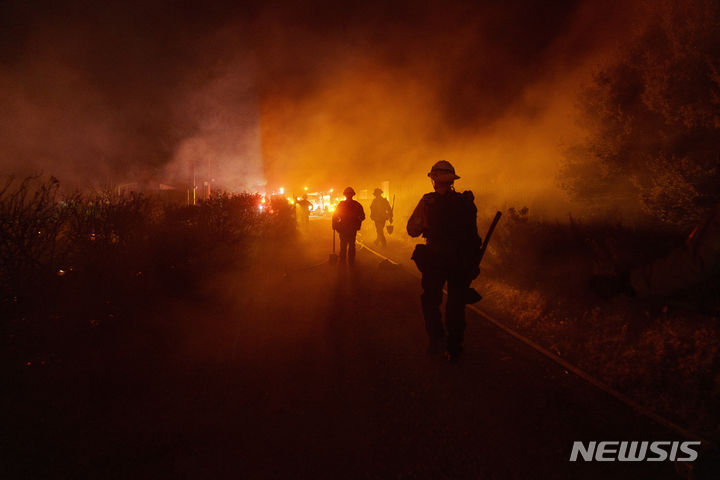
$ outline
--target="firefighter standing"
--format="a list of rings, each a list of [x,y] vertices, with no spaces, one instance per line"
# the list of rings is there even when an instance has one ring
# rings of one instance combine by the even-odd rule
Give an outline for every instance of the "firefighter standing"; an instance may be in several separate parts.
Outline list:
[[[388,200],[382,196],[383,191],[379,188],[376,188],[373,193],[375,197],[371,204],[370,209],[371,212],[370,217],[374,222],[376,227],[377,237],[375,241],[375,245],[381,244],[383,247],[387,245],[386,239],[384,235],[384,230],[386,221],[392,222],[393,216],[392,208]]]
[[[312,203],[308,200],[306,194],[302,196],[302,199],[297,201],[296,205],[299,207],[301,216],[301,223],[303,228],[307,229],[309,225],[309,218],[310,212],[313,207]]]
[[[421,235],[426,238],[426,244],[417,245],[412,257],[422,274],[422,293],[421,300],[426,329],[429,339],[428,354],[440,353],[445,347],[448,358],[455,362],[461,354],[465,327],[465,307],[471,281],[478,275],[482,246],[476,223],[477,212],[472,192],[457,193],[454,189],[454,181],[459,178],[450,162],[442,160],[436,163],[428,174],[432,182],[435,191],[424,195],[413,212],[407,224],[407,230],[410,236],[417,237]],[[443,296],[443,287],[446,282],[448,291],[444,329],[440,307]]]
[[[363,208],[360,203],[351,198],[355,195],[355,191],[351,187],[347,187],[343,193],[346,199],[340,202],[337,207],[332,219],[332,228],[338,232],[340,239],[340,251],[338,257],[342,263],[347,258],[348,263],[352,265],[354,263],[356,251],[355,244],[357,231],[360,230],[361,224],[365,218],[365,214]]]

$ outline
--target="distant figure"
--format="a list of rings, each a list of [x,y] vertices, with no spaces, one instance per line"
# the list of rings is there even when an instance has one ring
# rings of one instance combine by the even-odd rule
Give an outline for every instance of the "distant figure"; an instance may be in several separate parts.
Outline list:
[[[307,199],[307,194],[303,194],[301,201],[300,199],[296,204],[300,210],[300,218],[301,224],[305,230],[309,225],[309,220],[310,212],[313,207],[312,203]]]
[[[590,286],[593,291],[603,298],[608,299],[622,294],[641,297],[660,297],[670,295],[696,286],[720,273],[720,205],[718,205],[709,216],[690,233],[683,246],[670,251],[665,257],[659,258],[650,263],[616,275],[596,275],[591,279]]]
[[[371,212],[370,217],[374,222],[376,227],[377,237],[375,241],[375,245],[379,245],[386,246],[387,244],[384,234],[385,223],[388,221],[392,222],[393,216],[393,212],[390,204],[388,200],[382,196],[383,191],[379,188],[376,188],[373,193],[375,197],[371,204],[370,209]]]
[[[365,219],[365,213],[360,203],[351,198],[355,195],[355,191],[351,187],[347,187],[342,194],[347,198],[339,203],[332,218],[332,228],[338,232],[340,239],[340,249],[338,257],[342,263],[346,259],[351,266],[354,263],[356,252],[355,244],[357,231],[360,230],[362,221]]]
[[[436,163],[428,174],[432,182],[435,191],[424,195],[413,212],[407,224],[407,231],[412,238],[421,235],[426,238],[426,244],[417,245],[412,257],[422,274],[422,293],[421,300],[426,329],[429,338],[428,355],[441,353],[445,348],[447,357],[455,363],[462,352],[465,327],[465,307],[471,281],[478,275],[483,242],[478,234],[476,222],[477,213],[472,192],[467,190],[461,194],[454,190],[454,181],[459,178],[450,162],[442,160]],[[447,338],[442,322],[440,307],[443,297],[443,286],[447,282],[446,320]]]

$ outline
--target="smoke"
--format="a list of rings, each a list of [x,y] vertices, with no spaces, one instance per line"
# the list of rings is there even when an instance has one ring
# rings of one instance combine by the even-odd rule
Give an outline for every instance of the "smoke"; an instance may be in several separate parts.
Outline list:
[[[308,185],[321,189],[345,187],[371,188],[388,179],[393,190],[413,196],[430,187],[424,174],[437,159],[451,160],[461,176],[458,189],[471,189],[491,209],[510,204],[525,204],[544,212],[570,208],[555,180],[563,146],[580,137],[574,105],[576,92],[634,31],[643,6],[616,1],[533,2],[517,0],[508,2],[265,2],[240,6],[222,2],[184,6],[155,4],[89,6],[79,2],[66,7],[41,8],[9,2],[2,16],[8,24],[0,48],[0,101],[8,111],[0,121],[0,165],[4,171],[40,169],[78,185],[151,180],[185,185],[193,172],[230,190],[285,187],[289,190]]]
[[[0,121],[0,166],[4,172],[24,172],[41,170],[79,188],[130,181],[145,181],[155,177],[173,157],[179,144],[198,129],[198,120],[177,107],[187,103],[191,93],[204,84],[205,72],[217,58],[205,56],[200,42],[220,25],[219,15],[206,9],[191,11],[146,4],[117,3],[89,4],[85,2],[3,2],[0,48],[0,102],[6,110]]]
[[[289,45],[309,44],[315,56],[300,56],[290,47],[291,60],[278,63],[283,67],[300,57],[308,62],[290,80],[281,68],[263,74],[265,89],[262,102],[263,152],[270,184],[314,184],[320,188],[341,187],[347,184],[369,189],[384,180],[413,198],[430,188],[425,172],[439,158],[452,161],[462,178],[456,187],[473,190],[489,210],[509,205],[527,205],[543,214],[565,216],[570,209],[578,210],[557,186],[557,172],[562,160],[562,150],[584,134],[577,124],[576,95],[592,78],[592,74],[638,31],[642,7],[610,2],[562,2],[551,5],[511,2],[498,6],[447,2],[414,7],[404,21],[354,21],[328,45],[313,37],[313,24],[288,32],[270,48],[275,60]],[[415,203],[405,202],[405,210]]]
[[[179,142],[174,151],[172,160],[163,171],[163,177],[181,185],[187,182],[193,175],[211,183],[212,187],[232,191],[255,191],[265,186],[260,141],[260,128],[258,118],[258,97],[253,70],[245,58],[241,58],[222,68],[215,77],[187,95],[179,109],[184,117],[193,118],[195,127],[193,133]]]

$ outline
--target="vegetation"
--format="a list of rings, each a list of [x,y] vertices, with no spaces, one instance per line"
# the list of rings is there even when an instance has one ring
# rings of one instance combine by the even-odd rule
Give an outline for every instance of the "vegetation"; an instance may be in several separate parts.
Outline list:
[[[659,1],[633,44],[627,45],[614,61],[598,72],[593,83],[585,89],[579,104],[588,134],[585,141],[568,149],[566,165],[561,174],[561,182],[575,198],[604,210],[609,205],[621,205],[625,209],[641,210],[652,220],[681,227],[698,222],[708,208],[720,202],[720,50],[720,6],[712,0]]]
[[[671,227],[645,226],[628,227],[616,222],[584,224],[573,220],[568,223],[546,223],[535,220],[527,210],[509,209],[499,226],[484,263],[478,286],[486,300],[482,305],[511,327],[657,412],[710,438],[720,438],[720,415],[715,407],[720,400],[720,279],[716,278],[670,297],[643,299],[621,296],[609,301],[604,301],[589,292],[588,281],[594,273],[628,269],[640,265],[666,253],[684,241]]]
[[[219,194],[197,206],[189,206],[163,203],[159,199],[137,194],[120,195],[110,192],[60,197],[58,180],[32,177],[19,180],[8,177],[0,189],[0,315],[3,334],[2,349],[11,357],[5,364],[8,368],[38,359],[44,362],[64,349],[79,347],[78,335],[99,327],[111,329],[129,327],[134,318],[166,299],[198,294],[201,282],[209,273],[231,267],[242,268],[248,265],[257,253],[261,243],[274,238],[286,238],[294,232],[294,220],[291,216],[273,214],[259,210],[260,196],[247,194]]]
[[[594,81],[584,89],[578,104],[587,134],[584,141],[567,149],[559,181],[573,199],[592,210],[583,222],[549,224],[533,220],[527,211],[509,210],[493,243],[494,255],[488,256],[482,288],[486,297],[498,300],[493,306],[515,328],[660,413],[715,439],[720,438],[720,417],[715,407],[720,399],[720,279],[715,278],[670,297],[645,300],[621,297],[605,303],[592,295],[587,287],[591,274],[622,272],[662,256],[683,243],[684,238],[720,201],[720,15],[720,4],[710,0],[657,1],[633,40],[594,76]]]

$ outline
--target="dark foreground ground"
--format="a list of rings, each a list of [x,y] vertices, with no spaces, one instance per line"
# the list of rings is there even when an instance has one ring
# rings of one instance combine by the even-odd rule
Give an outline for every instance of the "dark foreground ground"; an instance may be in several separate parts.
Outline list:
[[[374,255],[360,250],[357,265],[351,269],[326,264],[330,243],[325,222],[316,221],[300,243],[302,255],[281,249],[272,252],[251,272],[225,272],[207,281],[207,290],[197,297],[170,301],[134,320],[143,334],[103,331],[85,339],[92,347],[47,368],[26,367],[7,381],[10,387],[3,396],[2,478],[318,478],[649,479],[676,478],[672,464],[568,463],[573,440],[681,440],[676,434],[656,425],[469,312],[466,357],[457,365],[424,356],[425,340],[418,300],[419,283],[407,267],[384,269]]]

